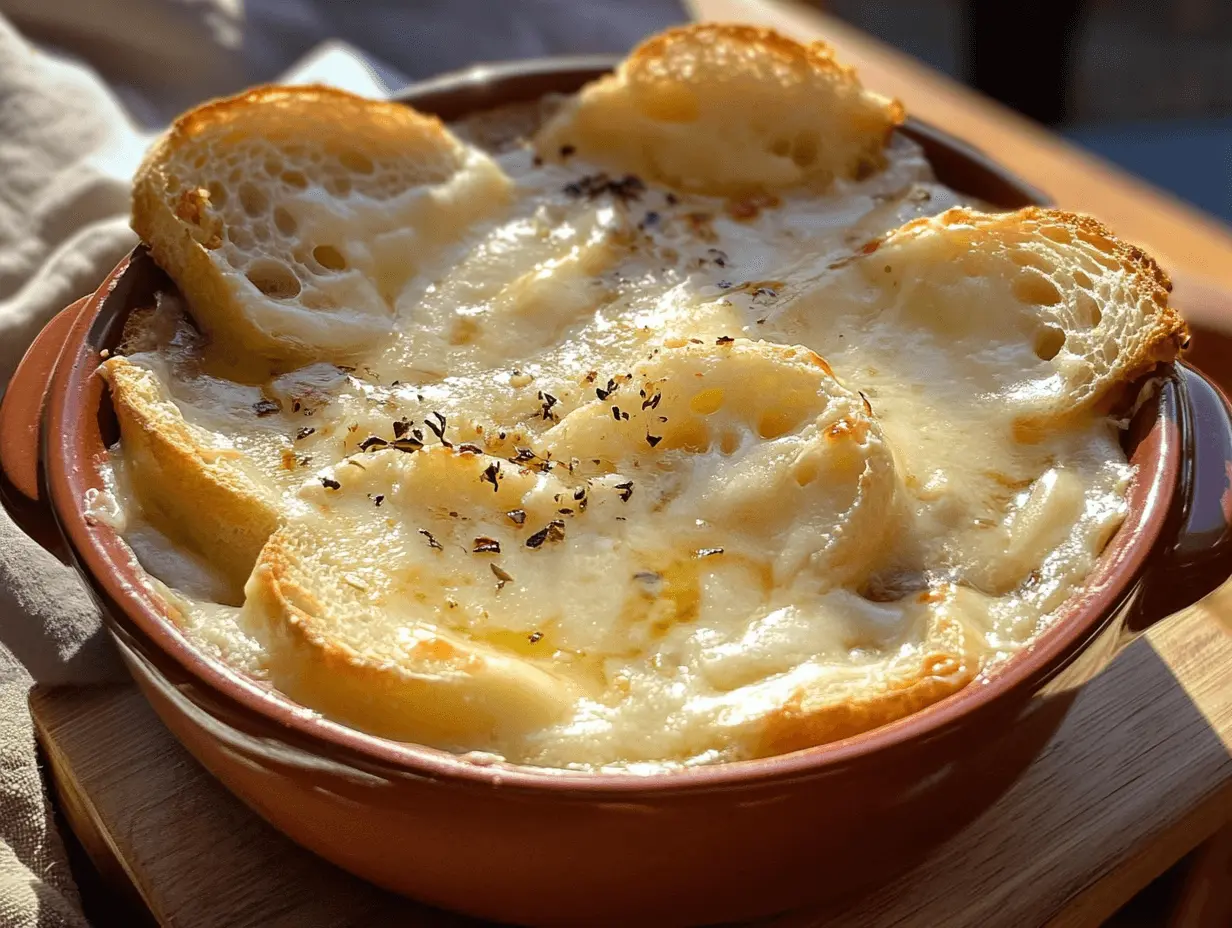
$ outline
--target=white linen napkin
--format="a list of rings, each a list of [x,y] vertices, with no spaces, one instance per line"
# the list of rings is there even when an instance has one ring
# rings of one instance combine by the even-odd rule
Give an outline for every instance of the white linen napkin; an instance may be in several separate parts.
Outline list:
[[[130,177],[151,137],[137,129],[104,85],[83,66],[35,50],[0,17],[0,382],[6,382],[28,343],[52,314],[91,289],[136,242],[127,219]],[[0,510],[0,924],[8,928],[85,925],[75,887],[50,816],[37,764],[27,694],[31,683],[87,683],[124,679],[124,673],[101,627],[97,608],[74,572],[27,537]],[[287,81],[328,83],[374,97],[388,92],[361,57],[343,43],[328,43],[286,76]]]

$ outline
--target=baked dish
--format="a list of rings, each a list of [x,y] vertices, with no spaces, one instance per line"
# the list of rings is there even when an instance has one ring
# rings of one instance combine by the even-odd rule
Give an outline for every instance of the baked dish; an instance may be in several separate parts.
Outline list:
[[[1083,581],[1124,516],[1132,474],[1118,438],[1147,374],[1176,356],[1186,336],[1156,262],[1090,218],[1042,208],[995,215],[937,183],[918,145],[896,132],[903,107],[868,91],[828,50],[748,27],[700,25],[664,32],[575,96],[479,114],[450,126],[407,108],[318,87],[267,87],[187,113],[151,151],[135,180],[133,226],[178,288],[129,318],[121,350],[101,364],[121,430],[91,516],[115,524],[194,645],[329,718],[381,736],[461,752],[476,761],[635,772],[772,755],[855,735],[903,717],[960,690],[1030,643]]]

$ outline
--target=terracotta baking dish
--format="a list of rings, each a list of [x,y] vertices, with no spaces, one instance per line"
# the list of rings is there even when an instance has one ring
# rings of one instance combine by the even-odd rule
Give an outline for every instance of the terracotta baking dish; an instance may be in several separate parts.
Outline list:
[[[191,649],[170,621],[163,604],[143,587],[128,553],[112,530],[85,519],[85,494],[100,483],[94,461],[118,435],[107,392],[94,373],[102,350],[114,346],[128,313],[171,285],[141,247],[117,267],[97,291],[53,320],[29,351],[0,408],[4,501],[16,517],[78,567],[102,603],[123,659],[160,716],[191,752],[245,802],[296,841],[362,877],[429,903],[503,921],[543,924],[671,924],[734,921],[840,896],[892,876],[977,815],[1020,774],[1056,729],[1080,685],[1099,671],[1132,634],[1211,590],[1232,571],[1230,470],[1232,466],[1232,424],[1223,394],[1182,363],[1163,371],[1159,392],[1138,411],[1124,443],[1139,471],[1130,492],[1131,511],[1081,593],[1068,603],[1053,626],[992,676],[911,717],[848,740],[777,757],[647,777],[554,772],[500,765],[479,767],[437,750],[386,741],[328,722]],[[610,62],[572,59],[480,69],[413,87],[404,99],[447,119],[496,105],[575,89],[610,66]],[[903,131],[924,144],[942,181],[1005,208],[1041,201],[1041,196],[964,145],[927,126],[911,122]]]

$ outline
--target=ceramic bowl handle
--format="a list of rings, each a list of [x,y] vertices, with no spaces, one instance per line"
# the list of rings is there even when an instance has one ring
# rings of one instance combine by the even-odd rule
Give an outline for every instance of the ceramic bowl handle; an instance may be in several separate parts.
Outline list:
[[[57,314],[35,338],[14,373],[0,402],[0,502],[22,529],[50,550],[59,553],[62,543],[41,482],[40,469],[42,416],[51,379],[67,334],[77,320],[88,298],[82,298]]]
[[[1170,539],[1156,555],[1145,579],[1143,595],[1128,627],[1137,632],[1172,614],[1197,602],[1232,576],[1232,409],[1226,396],[1210,379],[1192,367],[1179,362],[1175,367],[1181,396],[1180,411],[1181,470],[1173,517],[1164,537]]]

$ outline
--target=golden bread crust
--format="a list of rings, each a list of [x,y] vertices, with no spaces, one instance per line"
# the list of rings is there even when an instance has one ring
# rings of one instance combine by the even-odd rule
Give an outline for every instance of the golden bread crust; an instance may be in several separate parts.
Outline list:
[[[959,691],[972,681],[979,669],[979,662],[966,655],[966,637],[971,633],[952,616],[940,615],[930,622],[922,653],[908,660],[891,659],[874,674],[865,693],[857,696],[847,695],[838,699],[803,685],[762,720],[761,728],[753,737],[752,757],[776,755],[845,739],[904,718]]]
[[[862,177],[884,165],[884,146],[905,115],[900,104],[863,90],[853,69],[836,62],[832,48],[818,41],[807,46],[767,29],[727,24],[693,24],[654,36],[635,49],[613,74],[592,83],[564,105],[535,138],[540,157],[557,161],[576,154],[598,164],[691,192],[733,196],[802,185],[825,187],[837,178]]]
[[[110,386],[112,402],[121,429],[121,446],[130,471],[132,490],[141,502],[144,516],[168,537],[183,542],[222,572],[237,603],[243,599],[241,592],[259,552],[280,521],[274,492],[249,468],[242,465],[239,451],[209,444],[208,433],[186,422],[152,371],[117,356],[101,365],[100,374]]]
[[[1112,404],[1124,398],[1124,391],[1161,364],[1177,360],[1190,337],[1185,322],[1168,300],[1173,284],[1158,263],[1142,249],[1117,237],[1105,224],[1088,215],[1042,207],[1029,207],[1008,214],[981,214],[965,209],[947,211],[932,221],[940,226],[971,225],[995,237],[1008,236],[1011,245],[1015,236],[1041,236],[1066,249],[1075,264],[1093,265],[1114,278],[1113,298],[1101,311],[1106,318],[1118,300],[1128,310],[1118,331],[1116,318],[1105,323],[1112,328],[1104,337],[1117,339],[1118,347],[1114,357],[1095,362],[1091,382],[1075,385],[1066,408],[1020,416],[1014,426],[1024,441],[1093,408],[1109,412]],[[894,236],[908,236],[927,223],[917,219],[901,228]],[[1078,334],[1063,320],[1068,342]],[[1056,280],[1064,298],[1068,296],[1065,285]]]
[[[427,606],[405,610],[415,588],[382,571],[384,564],[397,563],[401,580],[418,576],[418,567],[397,560],[396,546],[386,551],[379,536],[381,521],[356,524],[344,543],[334,525],[321,526],[312,516],[283,525],[264,545],[246,588],[245,620],[252,633],[265,642],[271,679],[284,691],[335,718],[392,739],[451,746],[463,750],[489,746],[517,734],[549,725],[565,717],[575,697],[566,681],[542,667],[452,629]],[[440,446],[415,454],[413,463],[431,472],[456,466],[473,470],[474,458]],[[375,473],[390,464],[408,463],[400,451],[387,451],[368,456],[368,466]],[[382,567],[365,566],[364,550]],[[405,479],[418,488],[415,466]],[[396,503],[392,496],[383,511],[393,512]],[[425,551],[432,552],[419,536],[413,536]]]
[[[1086,414],[1116,412],[1127,390],[1158,365],[1176,360],[1189,338],[1185,323],[1169,302],[1170,280],[1156,262],[1141,249],[1123,241],[1097,219],[1066,211],[1036,207],[991,214],[959,206],[938,215],[913,220],[834,263],[776,321],[794,336],[810,314],[844,307],[867,321],[892,312],[895,324],[929,333],[962,357],[974,379],[990,388],[986,396],[1006,403],[1018,439],[1030,443]],[[1013,348],[1022,362],[1010,381],[998,373],[997,352]],[[993,351],[986,369],[980,354]]]
[[[502,204],[508,180],[488,158],[460,143],[439,120],[399,104],[371,100],[321,86],[292,87],[268,86],[204,105],[180,117],[147,155],[134,178],[132,224],[157,261],[177,283],[202,329],[231,348],[291,361],[350,358],[389,334],[394,302],[415,271],[414,255],[462,235],[471,219]],[[395,233],[383,252],[367,247],[374,238]]]

